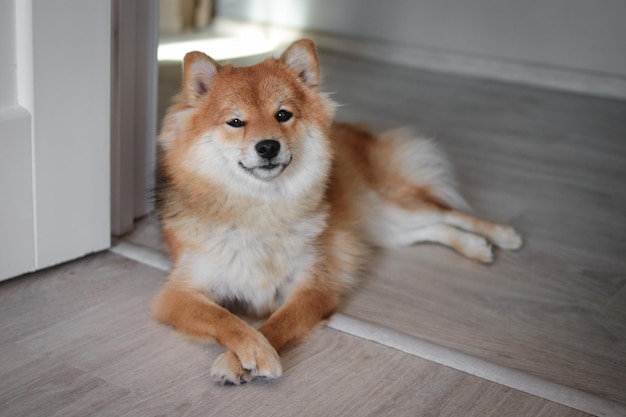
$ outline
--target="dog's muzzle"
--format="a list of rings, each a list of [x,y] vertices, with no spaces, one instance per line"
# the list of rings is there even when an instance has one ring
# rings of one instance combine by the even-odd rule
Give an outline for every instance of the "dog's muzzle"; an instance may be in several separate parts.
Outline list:
[[[285,152],[281,153],[281,144],[278,140],[272,139],[264,139],[255,144],[254,149],[256,156],[253,161],[239,162],[239,166],[257,178],[266,181],[271,181],[283,172],[286,167],[292,162],[292,156]],[[287,157],[288,159],[284,161]]]

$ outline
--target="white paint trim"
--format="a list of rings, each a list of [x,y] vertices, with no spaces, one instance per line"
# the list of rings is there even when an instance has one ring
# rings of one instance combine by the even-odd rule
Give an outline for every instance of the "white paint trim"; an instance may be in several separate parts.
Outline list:
[[[34,111],[34,85],[33,40],[33,21],[32,0],[15,1],[16,36],[17,92],[17,101],[30,115],[31,166],[32,183],[33,217],[34,257],[35,263],[34,268],[39,269],[38,221],[37,202],[37,187],[36,162],[35,157],[36,153]]]
[[[335,314],[326,325],[331,328],[435,363],[542,398],[596,416],[617,417],[626,415],[626,406],[591,394],[512,369],[491,363],[485,360],[406,335],[387,328],[342,314]],[[112,247],[110,251],[127,258],[163,271],[168,271],[171,266],[166,254],[128,242],[122,241]]]
[[[312,39],[320,50],[326,50],[376,61],[380,61],[425,70],[519,84],[568,92],[621,100],[626,100],[626,78],[607,73],[591,72],[562,67],[543,65],[530,62],[507,60],[457,52],[443,49],[391,43],[303,30],[288,29],[222,18],[217,18],[214,25],[216,33],[235,33],[243,34],[261,30],[270,39],[286,43],[304,37]]]

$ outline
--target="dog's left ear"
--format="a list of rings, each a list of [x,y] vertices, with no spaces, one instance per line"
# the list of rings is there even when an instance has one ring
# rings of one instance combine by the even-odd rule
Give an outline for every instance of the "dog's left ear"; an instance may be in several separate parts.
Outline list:
[[[319,68],[319,63],[314,44],[310,39],[301,39],[291,44],[281,56],[280,60],[297,73],[299,78],[307,85],[311,87],[318,87],[320,75]]]

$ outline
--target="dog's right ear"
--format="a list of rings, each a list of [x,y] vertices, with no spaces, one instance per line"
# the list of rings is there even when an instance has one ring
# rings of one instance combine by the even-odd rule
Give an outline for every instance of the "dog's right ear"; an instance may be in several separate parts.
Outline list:
[[[310,87],[316,88],[318,86],[320,77],[319,63],[314,44],[310,39],[302,39],[292,43],[282,55],[280,60],[297,73],[300,80]]]
[[[194,103],[201,99],[207,93],[214,78],[221,68],[221,66],[211,58],[202,52],[194,51],[186,54],[184,58],[183,69],[183,86],[187,102]]]

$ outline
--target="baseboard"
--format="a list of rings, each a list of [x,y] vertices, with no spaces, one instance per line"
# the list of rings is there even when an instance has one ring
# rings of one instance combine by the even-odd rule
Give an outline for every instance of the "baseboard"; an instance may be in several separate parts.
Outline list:
[[[332,34],[303,30],[291,29],[219,18],[214,22],[218,32],[237,33],[256,31],[279,42],[288,42],[303,37],[307,37],[315,41],[319,50],[325,50],[367,59],[387,62],[418,69],[513,83],[567,92],[620,100],[626,100],[626,78],[603,73],[588,72],[569,68],[549,66],[520,61],[506,60],[461,53],[447,50],[410,45],[403,45],[358,38],[351,38]]]

